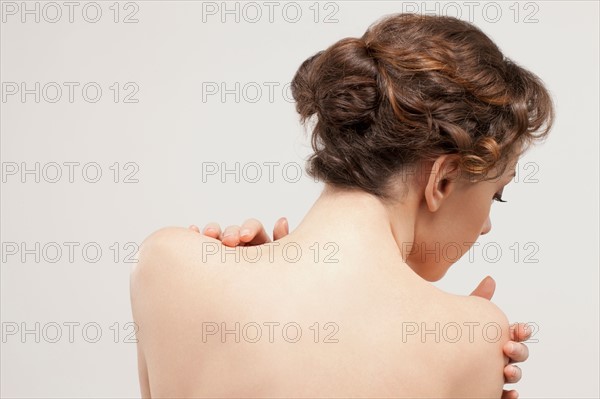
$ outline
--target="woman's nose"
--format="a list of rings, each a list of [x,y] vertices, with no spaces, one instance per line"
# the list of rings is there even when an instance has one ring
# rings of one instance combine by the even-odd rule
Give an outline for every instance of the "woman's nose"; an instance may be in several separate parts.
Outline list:
[[[491,229],[491,221],[489,215],[484,224],[481,233],[481,235],[487,234]]]

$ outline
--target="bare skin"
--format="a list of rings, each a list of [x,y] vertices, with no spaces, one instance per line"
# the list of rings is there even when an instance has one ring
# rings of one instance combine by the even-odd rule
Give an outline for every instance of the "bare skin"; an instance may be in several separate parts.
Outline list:
[[[240,226],[236,225],[229,226],[223,230],[219,224],[214,222],[206,224],[202,230],[196,225],[190,225],[189,229],[196,232],[221,241],[223,245],[230,247],[256,245],[272,242],[262,223],[258,219],[250,218],[243,222]],[[515,323],[510,325],[510,339],[503,347],[504,355],[508,357],[509,361],[504,370],[505,384],[511,384],[519,382],[522,377],[522,371],[515,363],[525,362],[529,356],[528,347],[523,343],[531,337],[532,330],[524,323]],[[493,297],[496,286],[494,279],[490,276],[486,276],[475,289],[471,292],[470,296],[477,296],[489,300]],[[281,217],[275,222],[272,235],[273,241],[277,241],[289,234],[289,223],[285,217]],[[518,399],[518,391],[513,389],[509,390],[505,389],[502,395],[502,399]]]
[[[200,235],[189,229],[173,228],[162,229],[148,237],[140,247],[138,264],[132,273],[131,290],[134,319],[138,325],[140,379],[143,397],[257,396],[498,397],[503,395],[504,371],[509,359],[502,350],[512,337],[506,317],[494,304],[480,297],[448,294],[427,283],[443,276],[451,262],[433,262],[399,250],[401,243],[439,239],[439,233],[469,241],[492,228],[488,218],[491,196],[509,180],[508,175],[500,182],[468,185],[451,178],[452,164],[441,157],[432,167],[434,173],[403,201],[388,207],[361,193],[327,191],[316,203],[297,229],[279,241],[280,247],[290,243],[304,255],[294,261],[280,251],[265,251],[265,245],[234,248],[233,252],[249,251],[237,261],[231,256],[222,258],[220,241]],[[233,335],[207,334],[207,326],[233,328],[237,321],[244,327],[254,322],[264,327],[264,322],[297,323],[306,339],[291,344],[276,329],[273,343],[264,337],[260,342],[235,342]],[[323,329],[327,322],[333,323],[336,343],[314,342],[311,329],[318,321],[322,336],[333,331]],[[332,242],[337,246],[336,262],[326,262],[324,257],[314,258],[314,248]],[[451,333],[441,332],[446,326],[459,328]],[[496,330],[481,330],[484,325],[499,326]],[[461,225],[450,223],[461,213]],[[406,329],[421,328],[415,335]],[[250,338],[257,336],[253,329]]]

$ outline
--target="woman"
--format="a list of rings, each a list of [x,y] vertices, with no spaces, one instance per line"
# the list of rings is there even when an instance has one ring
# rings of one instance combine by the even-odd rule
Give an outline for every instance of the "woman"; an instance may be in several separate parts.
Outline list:
[[[509,341],[523,339],[522,333],[512,337],[505,313],[483,297],[450,295],[428,283],[442,278],[452,263],[492,228],[489,215],[492,200],[502,201],[502,188],[511,181],[517,160],[533,141],[543,139],[553,123],[552,99],[538,77],[508,60],[485,34],[469,23],[450,17],[395,14],[376,21],[361,38],[345,38],[305,60],[293,78],[292,91],[302,122],[314,122],[312,142],[315,151],[308,161],[308,173],[324,182],[326,188],[297,228],[274,243],[269,243],[256,220],[246,241],[255,245],[230,248],[221,245],[222,236],[209,237],[184,228],[164,228],[150,235],[140,246],[137,265],[130,278],[133,316],[138,326],[138,356],[142,397],[496,397],[516,395],[502,390],[509,358],[516,362],[528,357],[523,343],[514,353],[507,350]]]

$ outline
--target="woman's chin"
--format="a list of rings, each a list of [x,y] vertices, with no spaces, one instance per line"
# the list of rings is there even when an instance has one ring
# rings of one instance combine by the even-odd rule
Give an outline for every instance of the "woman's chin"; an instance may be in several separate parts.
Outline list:
[[[439,263],[427,265],[422,263],[416,264],[409,261],[407,263],[412,270],[422,278],[427,281],[431,282],[435,282],[441,280],[446,274],[451,265],[440,265]]]

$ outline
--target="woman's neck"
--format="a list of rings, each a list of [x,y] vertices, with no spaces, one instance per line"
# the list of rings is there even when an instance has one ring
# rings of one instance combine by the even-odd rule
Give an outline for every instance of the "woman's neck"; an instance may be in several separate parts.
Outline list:
[[[391,205],[386,205],[377,197],[364,191],[356,190],[340,189],[327,185],[324,190],[300,223],[290,234],[290,240],[322,240],[343,243],[350,243],[363,242],[368,245],[373,245],[379,250],[400,251],[413,241],[414,235],[414,223],[415,213],[411,208],[408,201]]]

